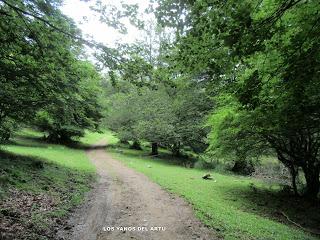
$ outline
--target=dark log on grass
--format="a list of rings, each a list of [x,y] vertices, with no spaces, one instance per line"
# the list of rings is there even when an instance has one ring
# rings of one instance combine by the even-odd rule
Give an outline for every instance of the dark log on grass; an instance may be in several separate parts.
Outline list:
[[[211,174],[207,173],[209,174],[205,174],[202,178],[205,180],[212,180]]]

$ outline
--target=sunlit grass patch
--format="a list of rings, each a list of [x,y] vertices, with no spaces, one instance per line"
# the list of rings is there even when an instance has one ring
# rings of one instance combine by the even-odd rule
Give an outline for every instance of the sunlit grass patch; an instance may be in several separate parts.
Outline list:
[[[80,138],[80,142],[84,144],[93,144],[97,143],[97,142],[102,140],[106,140],[108,144],[115,144],[119,141],[118,140],[112,133],[113,132],[108,131],[98,132],[91,132],[87,131],[84,137]]]

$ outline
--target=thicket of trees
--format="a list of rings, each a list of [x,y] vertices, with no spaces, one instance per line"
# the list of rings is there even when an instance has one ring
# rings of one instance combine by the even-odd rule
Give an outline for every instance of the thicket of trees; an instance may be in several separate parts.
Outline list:
[[[19,124],[33,125],[47,132],[49,141],[62,142],[70,141],[72,137],[83,135],[85,129],[96,129],[101,118],[100,109],[98,98],[100,76],[93,65],[83,59],[83,43],[80,32],[72,20],[63,15],[59,9],[62,1],[44,1],[40,0],[26,1],[0,0],[0,7],[0,136],[1,140],[8,140],[11,134]]]
[[[319,14],[320,6],[318,1],[285,0],[279,1],[204,1],[190,2],[164,1],[166,4],[160,6],[159,18],[168,21],[173,9],[178,8],[182,16],[186,16],[184,23],[186,29],[181,36],[178,44],[179,60],[183,67],[195,74],[206,75],[209,87],[215,92],[216,107],[209,122],[212,126],[211,139],[211,148],[228,154],[232,152],[241,161],[253,152],[259,153],[264,149],[271,148],[277,155],[279,160],[290,169],[294,180],[299,168],[303,171],[306,182],[306,195],[312,198],[316,197],[319,191],[319,172],[320,168],[319,151],[319,108],[320,104],[319,91],[319,73],[320,35]]]
[[[138,87],[125,98],[126,92],[121,93],[112,102],[120,108],[121,104],[128,106],[129,111],[125,130],[131,134],[131,141],[145,140],[166,146],[176,153],[183,147],[191,147],[194,151],[203,152],[207,149],[214,157],[235,160],[234,170],[252,172],[253,158],[271,152],[290,170],[294,189],[297,195],[296,178],[299,171],[303,172],[306,184],[304,195],[311,198],[316,198],[320,185],[319,181],[320,161],[319,156],[320,144],[319,140],[320,120],[319,70],[320,38],[319,12],[320,8],[318,1],[289,0],[225,1],[208,0],[192,1],[158,0],[159,5],[155,10],[158,28],[163,32],[155,32],[159,40],[152,45],[158,47],[152,61],[137,52],[129,57],[130,68],[122,68],[118,76],[122,79],[135,78],[129,82]],[[174,34],[174,38],[165,38],[163,33]],[[122,129],[113,128],[121,135]],[[139,98],[141,105],[134,108],[133,104],[139,104]],[[110,124],[114,115],[111,110]],[[145,50],[152,49],[145,46]]]
[[[109,128],[116,132],[123,142],[132,141],[134,147],[139,147],[139,141],[145,141],[150,142],[152,146],[152,150],[151,154],[158,155],[158,146],[164,147],[172,151],[173,155],[177,156],[181,156],[181,149],[187,150],[191,150],[197,153],[204,152],[208,146],[207,138],[206,137],[209,132],[209,128],[205,126],[207,113],[212,109],[212,101],[207,93],[204,85],[195,78],[191,76],[181,75],[174,67],[175,63],[171,56],[173,50],[172,33],[167,32],[157,24],[147,21],[144,34],[144,43],[138,42],[130,46],[126,46],[123,55],[128,57],[116,67],[118,68],[109,72],[109,85],[105,86],[109,94],[108,98],[106,122]]]
[[[205,121],[205,112],[209,110],[210,103],[204,94],[196,89],[181,88],[179,92],[171,87],[167,87],[160,85],[157,89],[139,88],[131,85],[129,92],[116,92],[110,97],[109,110],[106,118],[107,124],[111,129],[117,133],[119,138],[124,142],[132,141],[134,146],[139,148],[139,142],[142,140],[152,143],[152,155],[158,155],[158,145],[170,149],[175,156],[180,156],[181,152],[181,148],[190,149],[197,153],[203,152],[207,147],[206,136],[208,133],[208,129],[204,127]]]

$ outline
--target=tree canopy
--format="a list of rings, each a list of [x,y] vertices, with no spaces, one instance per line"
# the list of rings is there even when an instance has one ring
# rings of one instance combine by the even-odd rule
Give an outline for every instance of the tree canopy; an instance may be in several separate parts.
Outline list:
[[[60,137],[62,128],[72,129],[73,133],[68,135],[68,139],[75,134],[75,127],[82,133],[84,129],[96,127],[100,118],[96,92],[98,84],[98,74],[92,64],[81,60],[83,54],[83,50],[80,30],[76,26],[73,21],[61,13],[59,8],[61,1],[15,1],[1,1],[0,10],[0,38],[1,43],[0,58],[0,103],[0,131],[2,139],[7,139],[13,129],[12,123],[32,123],[37,115],[42,129]]]
[[[218,106],[209,121],[212,128],[210,141],[212,150],[221,152],[230,153],[228,146],[232,146],[237,151],[237,144],[246,154],[251,151],[245,146],[252,140],[259,143],[251,145],[251,149],[261,149],[261,143],[267,148],[273,149],[276,153],[279,160],[294,172],[301,168],[304,173],[307,185],[305,194],[311,197],[317,196],[319,189],[319,175],[320,165],[318,152],[319,148],[319,76],[319,5],[317,1],[296,1],[290,0],[276,1],[230,1],[226,2],[216,1],[182,1],[178,2],[167,0],[158,6],[159,18],[164,24],[172,17],[173,9],[179,7],[180,11],[185,13],[185,23],[186,29],[176,43],[177,51],[176,60],[180,69],[204,79],[213,95]]]

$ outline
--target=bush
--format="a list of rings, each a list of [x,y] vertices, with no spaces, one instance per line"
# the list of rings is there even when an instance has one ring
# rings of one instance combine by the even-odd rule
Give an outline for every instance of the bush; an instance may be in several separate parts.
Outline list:
[[[53,117],[46,111],[39,111],[36,116],[34,123],[37,127],[38,129],[47,133],[48,133],[48,135],[47,139],[49,142],[58,143],[66,143],[70,142],[74,138],[76,138],[83,137],[85,133],[85,128],[81,128],[78,126],[74,124],[66,122],[64,123],[59,122],[55,121]]]
[[[254,165],[252,161],[245,160],[239,161],[241,160],[236,160],[234,163],[234,165],[231,170],[235,173],[245,175],[251,175],[255,170]]]
[[[7,142],[10,138],[14,130],[15,129],[17,128],[17,124],[16,124],[11,120],[5,120],[0,126],[0,143],[2,143]]]
[[[203,160],[204,159],[202,159],[198,160],[194,165],[194,168],[199,169],[215,169],[217,166],[217,161],[208,162]]]
[[[60,127],[51,131],[49,131],[48,141],[50,142],[59,143],[67,143],[72,141],[76,138],[79,138],[84,136],[85,132],[84,130],[74,126],[60,126]]]

